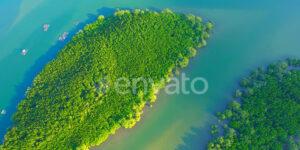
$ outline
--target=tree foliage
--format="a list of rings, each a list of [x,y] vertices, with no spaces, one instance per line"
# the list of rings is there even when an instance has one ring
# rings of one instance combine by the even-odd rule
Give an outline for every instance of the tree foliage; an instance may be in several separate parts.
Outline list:
[[[187,65],[189,58],[195,55],[195,48],[205,42],[209,30],[199,17],[192,20],[185,15],[175,13],[170,10],[155,12],[147,10],[119,10],[114,15],[107,18],[100,16],[95,22],[85,26],[83,30],[77,33],[72,39],[61,51],[54,60],[49,63],[35,78],[32,85],[26,92],[26,97],[19,105],[14,117],[14,126],[6,133],[2,149],[86,149],[91,146],[98,145],[107,139],[109,135],[113,134],[121,127],[129,128],[134,126],[136,122],[140,120],[143,108],[147,101],[152,102],[156,99],[155,94],[166,83],[160,83],[161,79],[168,78],[173,70]],[[117,79],[122,77],[130,79],[142,77],[154,79],[149,91],[144,92],[142,84],[138,86],[137,93],[130,92],[126,94],[121,94],[113,87]]]
[[[268,66],[266,71],[260,68],[251,73],[251,75],[241,81],[241,85],[242,89],[237,90],[239,94],[235,94],[234,97],[240,96],[239,102],[233,101],[223,113],[218,113],[219,117],[223,122],[219,125],[219,130],[225,131],[224,134],[217,134],[208,145],[208,150],[235,149],[242,150],[253,149],[257,150],[278,149],[291,149],[295,150],[300,149],[299,135],[300,127],[300,60],[294,59],[289,59]],[[218,133],[214,127],[213,133]]]

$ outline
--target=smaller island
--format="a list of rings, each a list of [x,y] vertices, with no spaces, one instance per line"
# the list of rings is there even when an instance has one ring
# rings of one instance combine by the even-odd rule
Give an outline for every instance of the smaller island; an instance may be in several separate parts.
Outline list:
[[[213,136],[213,140],[208,145],[209,150],[230,150],[234,149],[238,150],[255,149],[253,150],[266,149],[278,149],[300,150],[300,59],[288,59],[269,65],[267,69],[259,68],[252,72],[250,76],[243,79],[240,83],[240,89],[236,90],[233,97],[234,101],[230,103],[225,111],[217,114],[218,118],[220,119],[218,125],[213,125],[211,133]]]

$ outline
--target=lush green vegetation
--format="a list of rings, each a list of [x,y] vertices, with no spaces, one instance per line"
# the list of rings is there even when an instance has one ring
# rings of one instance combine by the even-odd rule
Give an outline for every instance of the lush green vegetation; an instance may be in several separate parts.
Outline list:
[[[154,102],[156,92],[166,84],[160,79],[167,79],[172,75],[174,70],[186,66],[189,59],[195,55],[196,49],[206,45],[206,40],[209,36],[209,31],[212,27],[212,23],[203,23],[201,18],[191,15],[176,14],[169,10],[165,10],[161,12],[156,12],[145,10],[119,10],[112,17],[105,18],[101,16],[93,23],[88,25],[74,36],[70,42],[65,46],[54,60],[50,62],[34,80],[32,85],[26,93],[26,98],[19,104],[18,109],[14,117],[14,126],[7,132],[2,149],[86,149],[91,146],[98,145],[104,141],[120,127],[131,128],[139,120],[144,106],[149,102]],[[113,86],[119,78],[125,78],[132,79],[141,77],[153,80],[148,91],[144,91],[144,85],[139,83],[136,92],[120,93]],[[131,86],[122,88],[129,90]]]
[[[270,65],[266,70],[260,68],[256,70],[248,77],[242,80],[240,84],[241,88],[234,93],[234,100],[223,113],[218,113],[219,121],[219,125],[213,125],[211,133],[213,134],[214,138],[208,145],[208,149],[212,150],[227,149],[236,149],[245,150],[249,149],[258,150],[289,149],[296,150],[300,149],[300,96],[300,60],[294,59],[290,59]]]

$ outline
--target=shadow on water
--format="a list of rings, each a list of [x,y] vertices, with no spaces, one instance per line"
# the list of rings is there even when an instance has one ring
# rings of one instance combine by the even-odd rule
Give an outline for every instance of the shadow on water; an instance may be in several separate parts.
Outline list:
[[[99,9],[98,9],[96,14],[88,14],[88,19],[83,22],[80,23],[75,27],[69,31],[69,35],[67,39],[63,41],[59,41],[47,51],[44,55],[40,57],[30,69],[25,73],[25,77],[21,84],[15,87],[16,91],[16,93],[21,93],[23,94],[18,94],[10,101],[11,103],[6,110],[7,110],[7,114],[3,116],[0,116],[0,138],[2,142],[0,142],[1,144],[3,142],[5,133],[6,133],[7,129],[11,127],[13,123],[12,119],[13,113],[17,110],[17,106],[20,101],[25,98],[24,94],[29,86],[31,86],[33,80],[36,75],[43,69],[45,65],[55,58],[60,49],[62,49],[71,39],[75,34],[87,24],[91,23],[95,21],[99,15],[102,15],[107,16],[113,14],[114,11],[115,13],[115,9],[111,8],[104,7]]]
[[[205,150],[207,144],[211,138],[210,131],[210,123],[206,123],[205,126],[199,128],[193,127],[191,128],[189,132],[185,134],[182,138],[183,143],[177,146],[175,150],[196,150],[194,149],[201,150]]]

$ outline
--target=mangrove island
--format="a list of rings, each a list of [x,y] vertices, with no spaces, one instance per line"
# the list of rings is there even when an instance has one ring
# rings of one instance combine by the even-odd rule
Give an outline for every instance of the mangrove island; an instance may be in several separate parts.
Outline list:
[[[26,92],[26,98],[21,101],[13,118],[14,124],[5,135],[4,142],[0,149],[70,149],[85,149],[102,143],[120,127],[132,128],[140,118],[144,106],[155,101],[157,91],[165,85],[175,70],[186,66],[190,58],[196,55],[196,49],[206,45],[206,40],[209,36],[209,32],[213,26],[211,22],[203,22],[201,18],[196,16],[175,13],[168,9],[159,12],[135,9],[136,10],[118,10],[110,17],[99,16],[95,22],[87,25],[72,38],[51,62],[50,61],[35,78],[31,86]],[[133,79],[142,77],[154,79],[148,91],[144,91],[144,84],[138,84],[136,92],[120,93],[114,87],[114,83],[121,78]],[[166,79],[163,83],[161,79]]]
[[[212,130],[213,140],[208,145],[208,150],[234,149],[241,150],[252,149],[257,150],[262,149],[279,149],[300,150],[300,66],[300,60],[296,59],[288,59],[269,65],[266,69],[260,68],[252,72],[250,76],[243,79],[240,83],[240,89],[236,90],[233,97],[234,101],[229,104],[226,110],[222,113],[218,113],[219,123],[212,126]]]

